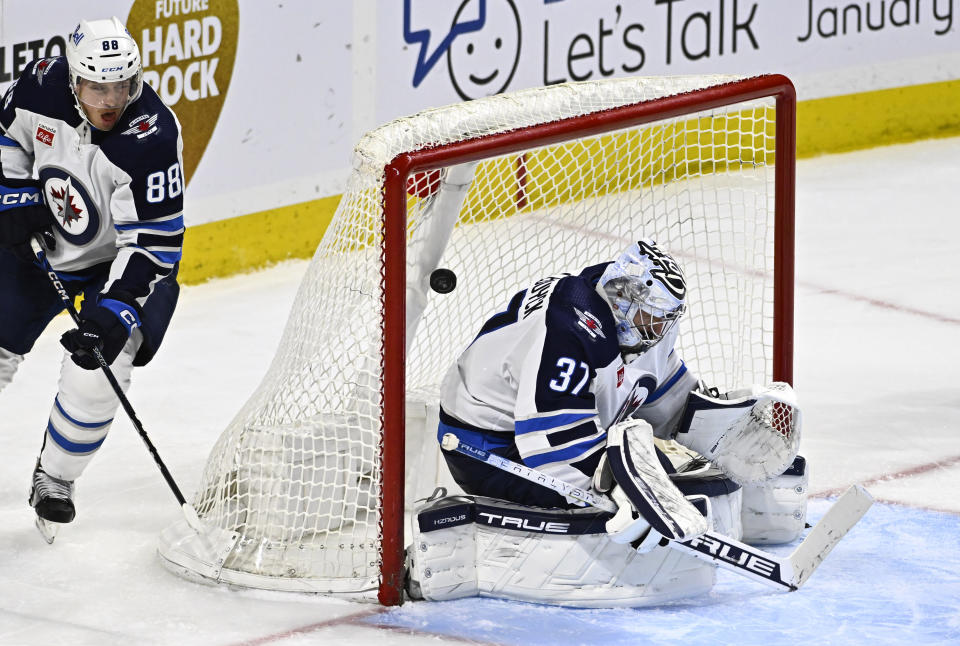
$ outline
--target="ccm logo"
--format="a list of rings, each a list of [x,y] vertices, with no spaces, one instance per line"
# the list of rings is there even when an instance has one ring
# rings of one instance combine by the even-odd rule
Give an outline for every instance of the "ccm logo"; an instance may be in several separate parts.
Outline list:
[[[59,279],[56,273],[52,272],[48,272],[48,275],[53,285],[58,292],[62,300],[66,302],[70,302],[71,300],[70,296],[67,293]]]
[[[123,69],[123,66],[113,67],[104,68],[100,71],[103,73],[107,73],[124,70]]]
[[[134,313],[129,310],[121,310],[118,315],[132,328],[137,328],[138,324]]]
[[[718,541],[706,536],[700,536],[688,541],[689,545],[696,548],[701,552],[707,553],[715,557],[738,565],[743,568],[754,572],[768,578],[775,578],[775,573],[778,569],[778,564],[741,550],[735,546]]]
[[[569,532],[570,525],[567,523],[540,521],[539,523],[531,523],[528,519],[501,515],[484,512],[478,512],[478,515],[486,524],[494,526],[511,527],[522,530],[535,532],[565,534]]]
[[[21,193],[9,193],[0,195],[0,204],[8,206],[13,206],[25,204],[40,204],[40,193],[31,193],[23,192]]]

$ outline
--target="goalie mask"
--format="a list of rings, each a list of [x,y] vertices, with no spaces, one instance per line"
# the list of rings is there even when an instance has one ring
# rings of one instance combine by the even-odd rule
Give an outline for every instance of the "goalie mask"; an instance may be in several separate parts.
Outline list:
[[[126,107],[140,96],[142,88],[142,61],[137,44],[117,17],[108,19],[80,22],[67,40],[66,57],[70,73],[70,86],[82,117],[95,127],[108,130],[113,127]]]
[[[617,326],[618,339],[621,351],[625,353],[640,353],[652,347],[661,340],[676,323],[685,310],[686,285],[684,275],[673,258],[663,251],[652,240],[641,240],[624,251],[619,258],[608,266],[598,281],[597,290],[605,299],[612,309]]]

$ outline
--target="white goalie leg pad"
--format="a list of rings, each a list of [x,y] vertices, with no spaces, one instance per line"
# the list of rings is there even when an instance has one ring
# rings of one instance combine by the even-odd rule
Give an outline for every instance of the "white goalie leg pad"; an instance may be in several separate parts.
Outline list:
[[[523,506],[487,498],[463,496],[439,499],[420,508],[414,527],[414,543],[408,548],[411,597],[440,600],[477,596],[577,607],[635,607],[655,605],[708,592],[714,583],[715,567],[669,547],[656,547],[642,555],[630,546],[611,542],[602,529],[609,515],[594,509],[558,510]]]
[[[792,389],[787,383],[775,382],[767,386],[755,386],[750,389],[729,394],[728,398],[714,398],[700,392],[692,392],[677,430],[675,441],[699,453],[712,462],[733,480],[741,484],[761,482],[778,476],[793,462],[799,446],[801,426],[801,414]]]
[[[798,456],[790,468],[780,476],[764,482],[744,486],[741,517],[743,530],[743,541],[750,544],[766,544],[789,543],[798,538],[806,526],[809,476],[805,458]]]
[[[606,457],[614,479],[631,505],[632,510],[618,500],[619,510],[607,525],[607,530],[615,542],[629,543],[639,538],[638,530],[644,531],[643,523],[630,512],[634,511],[658,533],[672,540],[682,540],[692,538],[706,532],[709,527],[708,520],[684,495],[671,481],[661,465],[654,448],[652,426],[640,419],[631,419],[612,426],[608,431]]]

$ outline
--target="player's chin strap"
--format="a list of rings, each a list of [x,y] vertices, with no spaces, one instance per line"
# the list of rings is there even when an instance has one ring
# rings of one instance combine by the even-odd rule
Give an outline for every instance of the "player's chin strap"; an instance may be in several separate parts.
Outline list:
[[[194,507],[187,502],[183,495],[142,425],[129,401],[126,397],[111,369],[98,348],[93,348],[93,353],[102,371],[136,430],[151,454],[165,480],[181,507],[188,525],[202,538],[209,540],[210,562],[216,573],[210,578],[216,578],[225,558],[232,550],[240,536],[237,532],[203,526]],[[38,261],[49,278],[54,289],[58,292],[63,304],[76,325],[80,325],[80,318],[73,301],[49,262],[39,240],[39,236],[35,236],[31,241],[31,247]]]
[[[849,488],[831,507],[795,550],[788,557],[780,557],[710,530],[690,540],[676,541],[663,538],[660,543],[759,582],[790,591],[796,590],[803,585],[833,548],[862,517],[873,503],[873,498],[863,487],[856,485]],[[613,514],[617,514],[618,506],[609,499],[482,449],[465,443],[452,433],[443,435],[441,444],[445,450],[457,452],[569,497]]]

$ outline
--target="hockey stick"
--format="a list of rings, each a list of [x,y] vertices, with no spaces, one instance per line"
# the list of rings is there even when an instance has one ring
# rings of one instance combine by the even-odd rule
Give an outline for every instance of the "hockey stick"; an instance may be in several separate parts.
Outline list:
[[[99,348],[93,347],[92,352],[106,378],[132,423],[154,460],[170,489],[173,493],[183,512],[187,524],[200,536],[205,535],[205,529],[201,523],[195,509],[185,498],[148,435]],[[57,274],[48,261],[38,238],[31,239],[32,250],[46,273],[53,287],[57,292],[75,324],[79,327],[81,322],[72,298],[65,289]],[[214,552],[225,557],[237,542],[239,534],[235,532],[228,532],[222,537],[223,547],[214,546]]]
[[[660,543],[767,585],[794,591],[804,584],[833,548],[861,518],[873,503],[873,498],[863,487],[856,485],[848,489],[831,507],[795,550],[787,557],[780,557],[723,535],[710,531],[688,541],[673,541],[663,538]],[[451,432],[443,436],[441,444],[445,450],[454,451],[612,514],[617,512],[617,505],[607,498],[599,496],[541,472],[466,443]]]

